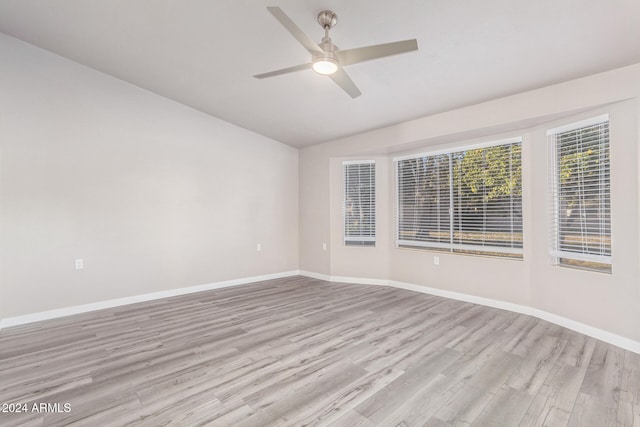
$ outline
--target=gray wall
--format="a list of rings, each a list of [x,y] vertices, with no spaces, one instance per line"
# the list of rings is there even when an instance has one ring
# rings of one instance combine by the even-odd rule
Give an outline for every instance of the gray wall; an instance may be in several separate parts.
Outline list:
[[[232,125],[116,79],[0,34],[0,210],[0,318],[220,281],[298,269],[298,150]],[[84,258],[84,270],[74,270],[75,258]],[[262,243],[262,252],[257,252],[256,243]]]

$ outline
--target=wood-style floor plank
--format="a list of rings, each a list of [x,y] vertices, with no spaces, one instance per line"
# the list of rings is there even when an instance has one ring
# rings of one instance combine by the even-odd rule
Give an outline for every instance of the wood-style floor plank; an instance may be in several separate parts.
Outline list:
[[[30,410],[25,413],[0,412],[0,426],[162,426],[427,426],[640,426],[640,356],[536,318],[477,305],[388,287],[333,283],[302,277],[291,277],[136,304],[0,330],[0,403],[25,403]],[[69,403],[71,411],[62,410]]]

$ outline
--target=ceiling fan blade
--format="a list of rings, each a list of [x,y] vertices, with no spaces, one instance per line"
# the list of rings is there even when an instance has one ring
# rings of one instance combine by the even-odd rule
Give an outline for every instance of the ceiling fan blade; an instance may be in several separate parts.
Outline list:
[[[353,98],[355,98],[361,95],[361,92],[345,71],[340,66],[335,73],[328,76],[346,92]]]
[[[415,39],[401,41],[388,43],[357,48],[338,51],[336,53],[340,64],[344,66],[384,57],[409,52],[414,50],[418,50],[417,40]]]
[[[308,36],[278,7],[267,7],[267,9],[285,28],[289,33],[311,53],[323,53],[323,50]]]
[[[256,75],[252,77],[259,79],[280,75],[303,70],[310,69],[312,65],[311,63],[306,63],[308,64],[303,64],[295,66],[277,70]]]

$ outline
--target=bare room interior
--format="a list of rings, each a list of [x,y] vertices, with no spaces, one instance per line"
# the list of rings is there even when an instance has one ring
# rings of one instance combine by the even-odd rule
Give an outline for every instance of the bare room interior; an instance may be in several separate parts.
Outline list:
[[[483,426],[640,426],[640,1],[550,0],[251,1],[0,0],[0,426]]]

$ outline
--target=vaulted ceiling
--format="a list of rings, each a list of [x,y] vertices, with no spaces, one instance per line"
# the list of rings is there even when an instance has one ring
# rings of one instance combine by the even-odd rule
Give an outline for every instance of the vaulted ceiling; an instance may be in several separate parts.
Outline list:
[[[219,118],[296,147],[302,147],[599,72],[640,62],[640,1],[636,0],[400,0],[396,1],[366,0],[284,0],[266,2],[261,0],[80,0],[0,0],[0,31]],[[338,13],[338,24],[331,32],[334,43],[343,49],[413,38],[418,39],[419,51],[349,66],[346,70],[363,94],[354,100],[329,79],[309,70],[262,80],[253,79],[253,75],[310,61],[308,52],[267,12],[266,6],[279,6],[317,43],[324,33],[316,21],[317,12],[328,8]]]

